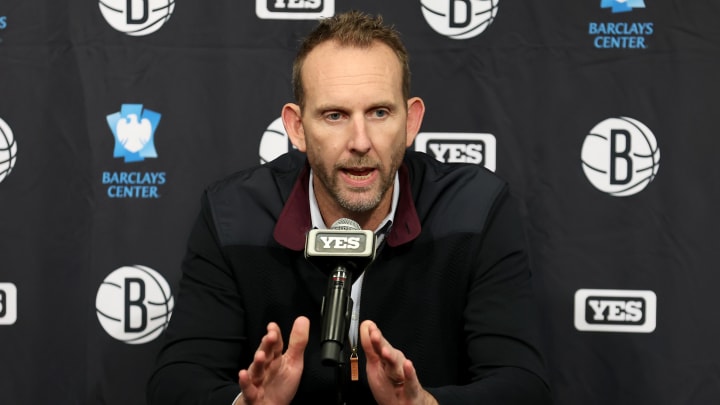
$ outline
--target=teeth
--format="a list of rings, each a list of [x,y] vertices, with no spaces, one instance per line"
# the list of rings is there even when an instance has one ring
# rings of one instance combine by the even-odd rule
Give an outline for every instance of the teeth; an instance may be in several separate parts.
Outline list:
[[[365,175],[358,175],[348,172],[348,175],[351,179],[356,180],[362,180],[367,179],[370,177],[370,173],[369,173]]]

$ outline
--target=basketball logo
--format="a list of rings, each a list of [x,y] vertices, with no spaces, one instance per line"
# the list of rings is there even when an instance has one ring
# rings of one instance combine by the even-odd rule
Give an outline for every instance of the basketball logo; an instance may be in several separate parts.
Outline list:
[[[294,148],[289,139],[288,135],[285,130],[282,118],[278,118],[272,122],[264,132],[260,142],[259,151],[260,163],[263,164],[267,163],[288,152],[290,148]]]
[[[108,334],[114,338],[129,344],[141,344],[149,342],[158,337],[168,325],[174,305],[174,301],[167,281],[157,271],[145,266],[135,265],[118,268],[107,276],[99,288],[96,297],[96,314],[101,325]]]
[[[488,26],[492,23],[497,13],[498,5],[499,0],[421,0],[421,7],[424,18],[433,30],[452,39],[456,39],[460,40],[472,38],[484,32]]]
[[[175,0],[99,0],[99,6],[102,14],[110,26],[119,31],[132,36],[142,36],[150,34],[160,29],[169,19],[174,10]]]
[[[613,196],[629,196],[641,192],[654,179],[658,172],[659,168],[660,151],[655,137],[648,127],[639,121],[628,117],[619,117],[604,120],[591,129],[582,146],[581,157],[583,171],[590,182],[596,188]]]
[[[0,182],[2,182],[10,173],[15,165],[17,153],[17,145],[12,132],[8,124],[4,120],[0,118]]]

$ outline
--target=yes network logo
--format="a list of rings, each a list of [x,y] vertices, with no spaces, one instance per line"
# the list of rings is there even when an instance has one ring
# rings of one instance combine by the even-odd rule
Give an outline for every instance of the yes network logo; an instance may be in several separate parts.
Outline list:
[[[333,16],[335,8],[335,0],[256,0],[256,14],[259,18],[264,19],[295,20],[320,19]]]
[[[17,287],[12,283],[8,283],[0,282],[0,325],[11,325],[15,323],[17,319]]]
[[[577,330],[582,331],[639,333],[651,333],[656,329],[657,299],[655,292],[648,290],[615,290],[593,289],[581,289],[575,292],[574,303],[574,323]]]
[[[115,146],[113,156],[116,158],[124,158],[125,162],[135,162],[142,161],[146,158],[157,158],[157,153],[154,144],[154,135],[162,115],[152,110],[144,109],[142,104],[123,104],[120,111],[107,116],[107,122],[115,138]]]
[[[438,133],[424,132],[418,134],[415,140],[415,150],[429,154],[439,161],[449,163],[470,163],[480,165],[492,171],[496,170],[496,140],[494,135],[486,133]]]
[[[644,0],[601,0],[601,8],[610,8],[612,11],[612,13],[619,13],[628,12],[635,8],[645,8]]]

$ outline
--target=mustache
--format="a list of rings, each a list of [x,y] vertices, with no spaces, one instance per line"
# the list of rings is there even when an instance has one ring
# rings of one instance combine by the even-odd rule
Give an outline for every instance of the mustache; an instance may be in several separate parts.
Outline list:
[[[350,168],[359,168],[357,167],[365,168],[369,168],[376,169],[380,168],[380,163],[370,158],[364,156],[364,157],[348,159],[337,163],[334,165],[334,169],[339,170]]]

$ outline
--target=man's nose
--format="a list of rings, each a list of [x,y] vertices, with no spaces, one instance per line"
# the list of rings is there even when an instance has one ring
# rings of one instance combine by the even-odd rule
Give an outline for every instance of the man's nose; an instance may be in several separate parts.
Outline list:
[[[352,131],[349,141],[349,149],[359,153],[367,153],[371,149],[372,145],[368,132],[367,124],[363,116],[358,118],[354,118],[351,131]]]

